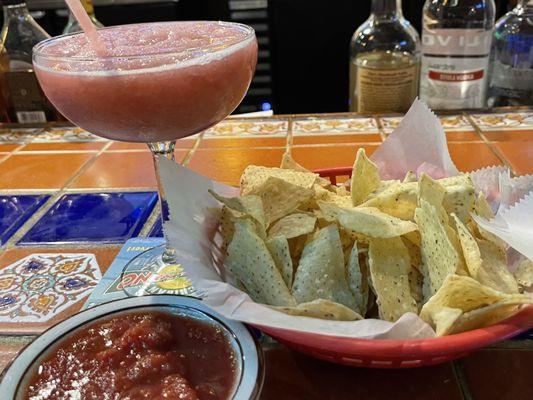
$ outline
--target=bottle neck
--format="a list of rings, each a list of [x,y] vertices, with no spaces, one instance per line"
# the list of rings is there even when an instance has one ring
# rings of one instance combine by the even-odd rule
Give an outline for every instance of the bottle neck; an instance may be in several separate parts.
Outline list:
[[[3,8],[4,21],[6,21],[11,18],[22,18],[30,16],[26,3],[18,3],[20,4],[10,5],[4,5]]]
[[[371,12],[371,16],[378,17],[381,19],[394,19],[403,17],[401,4],[401,0],[372,0]]]

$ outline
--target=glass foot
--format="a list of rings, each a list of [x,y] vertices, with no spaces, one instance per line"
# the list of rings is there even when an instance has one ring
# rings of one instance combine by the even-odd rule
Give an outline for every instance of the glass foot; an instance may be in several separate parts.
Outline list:
[[[130,261],[125,267],[122,273],[120,285],[126,294],[131,297],[158,294],[171,294],[193,296],[197,295],[190,281],[185,275],[182,267],[176,259],[173,249],[167,249],[165,245],[160,245],[144,252],[140,254]]]

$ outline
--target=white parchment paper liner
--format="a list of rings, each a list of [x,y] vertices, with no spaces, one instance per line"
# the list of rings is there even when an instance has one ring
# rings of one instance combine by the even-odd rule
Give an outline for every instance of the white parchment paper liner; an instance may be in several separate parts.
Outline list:
[[[182,266],[196,289],[201,293],[206,304],[226,317],[247,323],[304,332],[345,337],[391,339],[434,337],[434,331],[416,315],[411,313],[406,314],[395,323],[374,319],[355,321],[330,321],[304,317],[290,316],[253,302],[248,295],[231,285],[232,279],[224,272],[222,255],[219,249],[220,239],[217,229],[218,224],[215,210],[221,207],[208,193],[208,188],[224,195],[238,195],[238,189],[212,181],[166,159],[160,158],[162,180],[170,212],[170,220],[164,227],[169,242],[175,249]],[[455,175],[459,172],[451,160],[446,144],[445,134],[438,119],[423,102],[416,100],[397,128],[373,155],[372,159],[379,165],[382,179],[401,179],[407,171],[426,172],[435,178]],[[526,209],[533,210],[533,200],[528,197],[522,208],[518,204],[509,209],[509,213],[492,221],[482,221],[484,227],[510,243],[514,240],[513,233],[507,234],[503,222],[516,210],[524,213]],[[498,168],[476,171],[476,185],[492,193],[495,199],[499,199],[500,190],[494,177],[507,171]],[[514,232],[515,236],[529,236],[532,232],[525,230]],[[527,250],[526,239],[518,243],[521,252]],[[529,226],[533,228],[533,213],[531,213]]]

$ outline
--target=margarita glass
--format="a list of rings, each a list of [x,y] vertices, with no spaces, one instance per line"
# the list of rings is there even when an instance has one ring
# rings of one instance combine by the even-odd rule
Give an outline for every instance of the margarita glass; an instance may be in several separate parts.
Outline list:
[[[174,146],[177,139],[196,134],[218,123],[232,112],[242,100],[248,88],[255,70],[257,58],[257,42],[252,28],[242,24],[210,21],[186,21],[123,25],[98,30],[99,40],[106,48],[95,48],[83,32],[55,37],[37,44],[33,51],[33,62],[37,77],[45,94],[58,110],[73,123],[96,135],[115,140],[147,143],[153,155],[157,177],[163,224],[169,218],[165,195],[159,176],[159,156],[174,160]],[[163,250],[155,248],[152,255],[144,253],[141,264],[136,263],[135,269],[150,268],[156,272],[178,271],[177,261],[171,248],[165,245]]]

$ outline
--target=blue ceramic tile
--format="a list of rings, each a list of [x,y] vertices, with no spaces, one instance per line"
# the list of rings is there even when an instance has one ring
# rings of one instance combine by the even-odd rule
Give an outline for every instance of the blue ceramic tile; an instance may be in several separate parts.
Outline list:
[[[158,218],[156,222],[154,224],[148,236],[151,237],[163,237],[164,235],[163,236],[162,222],[160,218]]]
[[[0,244],[3,245],[33,214],[36,210],[51,197],[48,195],[19,195],[15,196],[0,196]]]
[[[123,242],[132,237],[137,235],[157,202],[157,194],[153,192],[137,192],[135,193],[101,193],[71,194],[63,195],[58,201],[34,226],[18,243],[22,244],[65,242]]]

